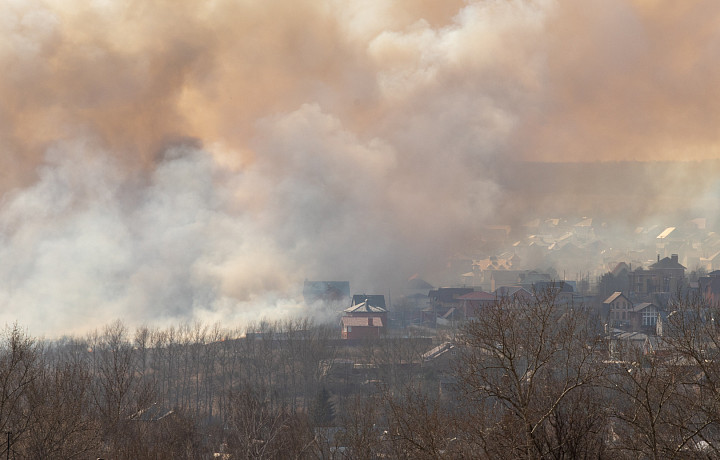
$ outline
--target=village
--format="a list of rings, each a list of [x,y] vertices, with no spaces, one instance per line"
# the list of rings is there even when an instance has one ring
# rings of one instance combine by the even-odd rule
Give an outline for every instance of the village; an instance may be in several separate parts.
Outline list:
[[[509,226],[492,226],[485,229],[481,244],[485,248],[470,256],[449,258],[446,269],[439,278],[446,284],[434,286],[416,274],[409,277],[404,285],[389,295],[377,293],[352,293],[349,281],[305,281],[303,293],[306,305],[329,305],[338,313],[342,339],[357,340],[414,335],[441,336],[466,321],[477,319],[484,307],[507,297],[529,301],[537,292],[549,289],[557,291],[557,301],[564,305],[582,306],[592,312],[599,325],[612,336],[652,345],[662,333],[662,323],[673,310],[673,303],[681,299],[700,298],[709,304],[716,304],[720,296],[720,235],[706,226],[706,219],[698,218],[682,222],[676,227],[638,227],[628,236],[621,237],[604,223],[593,225],[593,218],[575,219],[536,219],[515,230]]]

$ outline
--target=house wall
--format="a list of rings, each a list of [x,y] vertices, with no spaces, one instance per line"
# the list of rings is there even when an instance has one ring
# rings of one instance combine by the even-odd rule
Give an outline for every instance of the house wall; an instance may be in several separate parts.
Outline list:
[[[681,286],[684,281],[684,269],[654,269],[631,272],[629,275],[631,291],[636,294],[645,295],[660,292],[675,292]]]
[[[367,313],[364,312],[360,313],[351,313],[346,315],[347,317],[380,318],[382,322],[382,326],[371,325],[363,326],[342,326],[341,337],[344,339],[357,339],[376,338],[381,336],[385,332],[385,328],[387,324],[387,312],[381,313]]]
[[[462,309],[463,313],[466,318],[477,318],[481,312],[484,307],[492,306],[496,301],[474,300],[465,300],[463,302]]]
[[[344,329],[342,333],[343,339],[370,339],[379,338],[381,334],[381,327],[373,326],[351,326]]]
[[[625,296],[620,296],[609,303],[609,321],[612,326],[619,327],[628,326],[631,320],[630,316],[631,312],[632,304]]]
[[[385,325],[387,322],[387,312],[378,313],[366,312],[352,312],[350,313],[346,313],[345,316],[352,317],[380,317]]]

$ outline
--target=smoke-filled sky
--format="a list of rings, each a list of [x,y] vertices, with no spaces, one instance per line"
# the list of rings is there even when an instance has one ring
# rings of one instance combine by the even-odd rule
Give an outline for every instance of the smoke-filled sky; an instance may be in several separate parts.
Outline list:
[[[350,280],[352,289],[383,292],[415,272],[429,272],[448,255],[465,249],[483,223],[511,214],[507,207],[522,202],[527,210],[543,197],[527,192],[508,170],[521,162],[566,162],[702,160],[720,158],[720,4],[714,0],[687,2],[652,0],[443,0],[290,0],[140,1],[0,0],[0,150],[0,320],[27,326],[32,334],[77,333],[119,317],[135,324],[170,320],[243,321],[304,311],[298,296],[304,279]],[[671,183],[685,187],[685,168]],[[661,201],[663,189],[655,185],[652,193]],[[696,180],[688,190],[703,193]]]

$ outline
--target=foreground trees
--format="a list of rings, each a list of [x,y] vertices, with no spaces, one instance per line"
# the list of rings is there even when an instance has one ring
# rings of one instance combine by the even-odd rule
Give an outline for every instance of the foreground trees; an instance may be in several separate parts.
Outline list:
[[[474,409],[467,414],[467,431],[478,455],[495,458],[563,458],[596,457],[603,452],[607,420],[602,412],[598,387],[604,373],[602,336],[584,309],[559,303],[554,290],[545,290],[531,299],[505,298],[484,309],[478,320],[461,327],[460,344],[461,356],[456,369],[463,397]]]
[[[515,458],[538,459],[611,458],[720,458],[720,330],[717,310],[696,299],[679,300],[663,323],[663,336],[638,346],[616,342],[611,350],[604,330],[587,309],[560,301],[552,289],[528,298],[502,298],[458,329],[452,343],[433,348],[427,339],[393,339],[344,348],[335,341],[333,327],[317,326],[308,321],[258,323],[245,332],[195,324],[161,330],[142,328],[132,333],[119,321],[89,336],[44,343],[33,340],[15,326],[0,333],[0,427],[11,436],[0,449],[0,456],[10,454],[11,458],[214,458],[320,458],[324,459],[427,458]]]

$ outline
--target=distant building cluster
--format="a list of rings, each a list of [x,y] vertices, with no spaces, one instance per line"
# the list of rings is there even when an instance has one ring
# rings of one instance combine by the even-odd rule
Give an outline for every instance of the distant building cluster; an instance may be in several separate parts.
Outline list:
[[[628,236],[607,224],[590,218],[559,219],[535,219],[519,226],[494,226],[486,229],[475,253],[464,256],[457,255],[448,259],[446,270],[432,280],[442,283],[439,288],[417,275],[410,276],[405,285],[393,291],[392,302],[381,294],[352,293],[349,281],[306,281],[303,292],[307,303],[324,305],[337,316],[342,340],[367,340],[390,336],[433,335],[440,329],[457,327],[462,322],[480,318],[485,308],[499,301],[510,299],[517,302],[531,302],[536,293],[548,289],[554,290],[558,302],[563,305],[582,305],[592,309],[609,336],[640,341],[661,335],[663,319],[673,313],[673,300],[681,296],[695,296],[710,305],[720,305],[720,235],[706,227],[706,219],[694,219],[671,226],[638,227]]]

